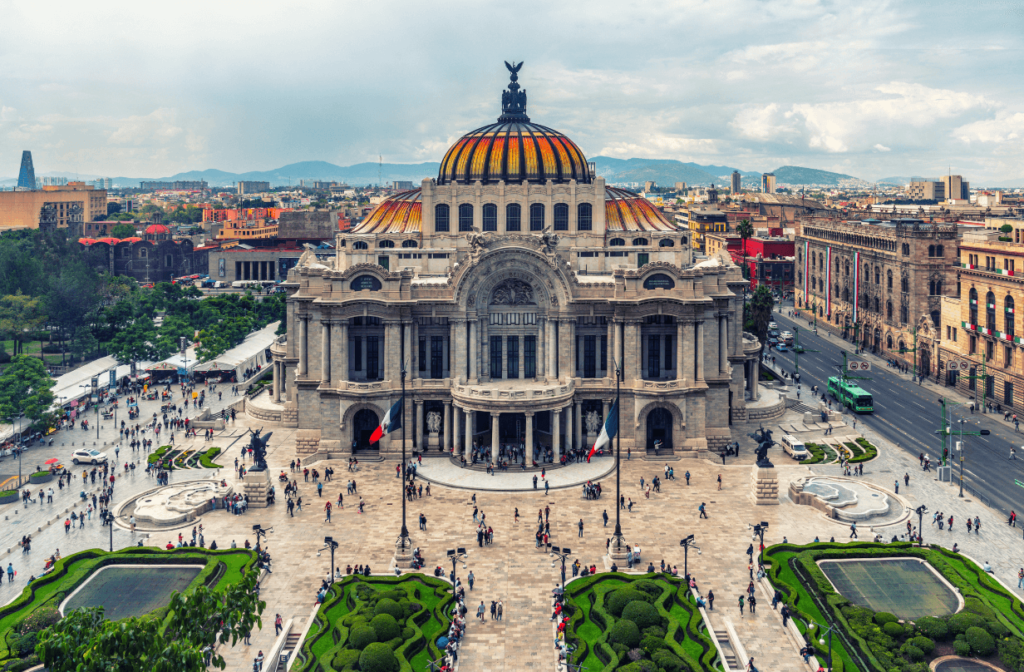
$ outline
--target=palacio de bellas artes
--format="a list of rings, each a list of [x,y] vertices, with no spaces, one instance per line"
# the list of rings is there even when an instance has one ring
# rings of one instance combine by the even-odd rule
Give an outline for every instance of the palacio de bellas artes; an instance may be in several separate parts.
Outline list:
[[[557,131],[530,121],[525,90],[517,83],[519,65],[513,65],[497,121],[466,134],[445,153],[437,177],[385,199],[355,229],[336,235],[337,259],[321,264],[310,250],[286,278],[288,334],[273,348],[273,387],[268,403],[248,411],[296,429],[298,458],[401,458],[403,440],[408,455],[450,453],[453,460],[474,463],[474,447],[495,464],[507,444],[521,447],[512,456],[512,465],[559,467],[562,456],[592,446],[616,397],[616,366],[621,366],[619,428],[622,452],[697,458],[731,443],[730,424],[748,420],[748,409],[758,398],[759,343],[741,329],[744,278],[726,255],[695,263],[689,238],[643,197],[607,185],[574,142]],[[371,436],[393,407],[401,410],[401,427],[371,445]]]

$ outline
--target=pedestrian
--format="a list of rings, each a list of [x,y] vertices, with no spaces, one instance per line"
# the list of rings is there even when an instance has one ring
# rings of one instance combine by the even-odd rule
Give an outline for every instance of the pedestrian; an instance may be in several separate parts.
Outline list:
[[[689,471],[687,470],[684,475],[686,482],[687,487],[689,485],[690,477],[691,476]]]
[[[503,616],[503,603],[500,598],[497,604],[497,620],[501,621]]]
[[[578,523],[578,535],[581,539],[584,535],[584,524],[582,518],[581,518]]]
[[[702,502],[699,506],[699,519],[702,518],[707,519],[708,517],[706,514],[705,508],[705,504],[706,503]]]
[[[283,629],[283,620],[280,614],[278,613],[275,618],[275,636],[279,635]]]
[[[603,512],[602,517],[603,517],[604,527],[608,527],[607,526],[609,520],[609,518],[606,508]]]
[[[743,615],[744,603],[745,599],[743,595],[738,596],[738,604],[741,616]]]
[[[479,606],[477,610],[477,616],[481,621],[485,621],[485,615],[486,609],[483,601],[481,601]]]
[[[895,494],[899,494],[899,484],[897,479],[896,481],[894,481]]]
[[[783,620],[783,628],[785,628],[787,624],[788,620],[790,616],[790,612],[787,605],[784,604],[780,612]]]
[[[467,577],[470,588],[472,592],[475,581],[475,576],[472,570],[471,569]]]
[[[752,542],[748,547],[746,554],[748,555],[749,561],[750,563],[753,559],[754,549]]]
[[[490,611],[491,621],[496,620],[496,615],[497,605],[496,601],[492,600],[490,606]]]
[[[953,527],[954,518],[951,514],[948,520],[948,531],[952,533]]]
[[[851,533],[849,538],[858,539],[856,526],[856,522],[853,522],[850,527]]]
[[[325,505],[325,513],[326,517],[324,522],[331,522],[331,511],[332,505],[330,501],[327,501]]]
[[[980,531],[980,526],[981,521],[979,516],[975,516],[974,523],[975,535],[976,533],[977,536]]]
[[[714,590],[709,590],[707,596],[708,606],[709,604],[709,610],[713,610],[713,604],[715,597],[713,591]]]
[[[13,563],[9,563],[7,568],[8,582],[12,584],[15,576],[16,576],[16,572],[13,567]]]
[[[748,600],[749,609],[751,614],[754,614],[756,610],[756,598],[752,591]]]
[[[717,478],[717,485],[719,486],[716,488],[720,491],[722,488],[722,477],[720,473]]]
[[[905,473],[904,479],[905,485],[907,488],[909,485],[909,479],[910,481],[909,473]]]

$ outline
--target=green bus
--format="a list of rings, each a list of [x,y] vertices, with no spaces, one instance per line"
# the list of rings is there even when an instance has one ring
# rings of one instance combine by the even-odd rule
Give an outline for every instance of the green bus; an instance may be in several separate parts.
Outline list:
[[[845,406],[857,413],[869,413],[873,412],[873,400],[871,394],[849,381],[844,381],[838,377],[830,377],[828,380],[828,392]]]

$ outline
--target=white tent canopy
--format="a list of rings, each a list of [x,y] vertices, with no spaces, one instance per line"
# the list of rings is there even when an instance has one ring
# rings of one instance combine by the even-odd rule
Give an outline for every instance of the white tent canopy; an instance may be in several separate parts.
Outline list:
[[[256,365],[265,366],[269,363],[266,357],[266,349],[270,347],[277,337],[275,333],[280,323],[274,322],[251,334],[240,344],[222,354],[213,360],[196,365],[194,370],[198,372],[221,371],[234,371],[236,375],[236,380],[243,380],[245,369],[254,369]]]
[[[109,372],[115,371],[115,379],[119,379],[130,374],[131,370],[130,364],[119,364],[114,356],[107,356],[88,363],[55,379],[55,385],[53,389],[54,398],[58,405],[63,405],[72,400],[91,394],[91,378],[98,378],[98,388],[102,390],[110,385]],[[143,370],[151,363],[147,362],[141,362],[136,365],[136,370]]]

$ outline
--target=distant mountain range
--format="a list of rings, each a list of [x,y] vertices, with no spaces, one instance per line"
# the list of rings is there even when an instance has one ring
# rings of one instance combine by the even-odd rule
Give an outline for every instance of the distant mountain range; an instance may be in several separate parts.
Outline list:
[[[848,175],[821,170],[795,166],[783,166],[773,171],[777,184],[837,186],[845,182],[859,182],[869,184],[864,180]]]

